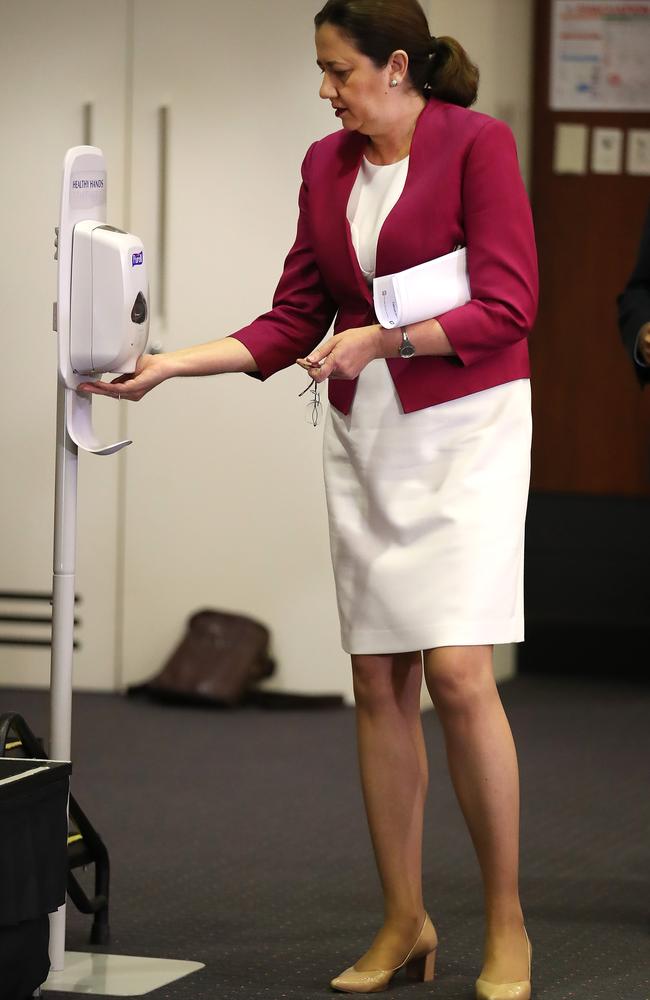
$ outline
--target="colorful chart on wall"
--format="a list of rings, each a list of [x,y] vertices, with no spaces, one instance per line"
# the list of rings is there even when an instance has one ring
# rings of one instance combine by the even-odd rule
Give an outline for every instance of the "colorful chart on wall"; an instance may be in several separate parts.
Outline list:
[[[553,10],[550,88],[550,106],[552,110],[650,111],[650,2],[611,2],[607,0],[555,0]]]

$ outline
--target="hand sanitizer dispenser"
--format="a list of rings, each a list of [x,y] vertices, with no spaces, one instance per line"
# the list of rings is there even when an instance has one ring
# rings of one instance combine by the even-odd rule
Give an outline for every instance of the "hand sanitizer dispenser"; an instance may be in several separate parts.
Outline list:
[[[102,151],[96,147],[80,146],[69,149],[64,162],[61,201],[60,223],[57,232],[58,266],[58,299],[55,312],[55,328],[58,333],[59,382],[66,388],[66,429],[74,443],[85,450],[104,455],[113,453],[131,442],[126,440],[103,446],[99,444],[93,432],[91,415],[92,397],[75,391],[81,381],[99,378],[102,373],[122,374],[134,371],[138,359],[146,348],[149,326],[149,294],[145,251],[139,237],[106,224],[106,167]]]
[[[134,371],[136,363],[146,346],[149,326],[148,283],[144,248],[139,238],[114,227],[91,221],[76,223],[73,234],[70,332],[70,352],[71,366],[74,373],[95,376],[104,372],[125,373]]]

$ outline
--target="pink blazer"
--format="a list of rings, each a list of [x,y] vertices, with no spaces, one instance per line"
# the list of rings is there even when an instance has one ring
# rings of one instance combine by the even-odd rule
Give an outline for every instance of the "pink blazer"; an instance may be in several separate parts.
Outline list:
[[[387,363],[405,413],[530,375],[526,337],[535,319],[538,291],[537,260],[530,206],[520,173],[514,139],[509,127],[497,119],[432,98],[417,119],[404,191],[382,226],[377,246],[376,275],[397,272],[449,252],[458,244],[466,245],[472,300],[437,317],[454,349],[456,357],[416,356],[412,359],[390,358]],[[346,208],[367,140],[363,134],[341,130],[312,144],[303,160],[296,239],[286,259],[271,310],[234,334],[252,353],[262,380],[307,355],[322,339],[335,318],[334,333],[377,322],[370,292],[359,266],[352,244]],[[357,380],[329,379],[329,400],[340,412],[350,412]]]

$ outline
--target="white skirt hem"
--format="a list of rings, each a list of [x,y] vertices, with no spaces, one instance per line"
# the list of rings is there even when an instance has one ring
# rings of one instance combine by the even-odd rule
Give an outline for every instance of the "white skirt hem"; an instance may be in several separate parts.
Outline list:
[[[486,645],[521,642],[524,634],[523,567],[525,519],[530,469],[531,410],[529,380],[520,379],[404,415],[385,360],[370,362],[361,374],[351,414],[344,415],[330,407],[324,437],[324,473],[330,528],[330,538],[343,650],[353,654],[388,654],[443,646]]]
[[[351,655],[394,654],[447,646],[494,645],[524,642],[524,621],[521,616],[511,619],[442,624],[436,625],[427,630],[420,628],[412,630],[391,629],[366,631],[356,630],[347,634],[341,632],[341,643],[344,651]]]

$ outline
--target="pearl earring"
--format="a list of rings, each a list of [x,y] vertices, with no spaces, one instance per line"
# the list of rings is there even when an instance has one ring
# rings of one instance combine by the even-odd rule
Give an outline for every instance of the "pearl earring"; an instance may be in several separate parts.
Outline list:
[[[396,79],[392,79],[390,82],[390,86],[392,87],[396,87],[398,85],[398,81]]]

